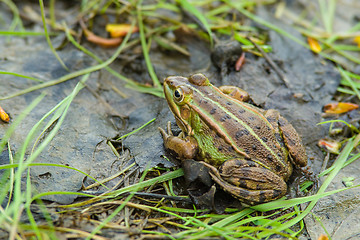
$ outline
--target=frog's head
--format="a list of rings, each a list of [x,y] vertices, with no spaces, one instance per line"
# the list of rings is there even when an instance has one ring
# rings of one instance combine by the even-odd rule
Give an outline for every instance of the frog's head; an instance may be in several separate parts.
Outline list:
[[[193,107],[194,95],[197,90],[197,87],[210,85],[209,80],[202,74],[194,74],[188,78],[180,76],[171,76],[166,78],[164,82],[164,93],[170,109],[174,115],[178,126],[182,129],[183,132],[187,134],[191,134],[193,128],[192,124],[194,124],[192,118],[194,114]]]

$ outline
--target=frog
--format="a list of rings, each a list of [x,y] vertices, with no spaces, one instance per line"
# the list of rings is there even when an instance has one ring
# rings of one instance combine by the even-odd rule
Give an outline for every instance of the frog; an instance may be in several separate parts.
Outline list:
[[[188,77],[178,76],[169,76],[164,81],[163,87],[165,98],[178,126],[182,130],[177,137],[172,133],[170,121],[167,125],[167,130],[159,128],[164,144],[165,149],[174,157],[181,160],[192,159],[203,164],[207,169],[209,174],[215,183],[223,190],[231,195],[245,205],[254,205],[272,201],[283,197],[287,191],[287,183],[294,167],[301,168],[307,166],[307,158],[306,151],[300,136],[292,125],[275,109],[262,109],[249,102],[250,97],[247,92],[237,86],[225,86],[217,87],[211,84],[208,78],[203,73],[197,73]]]

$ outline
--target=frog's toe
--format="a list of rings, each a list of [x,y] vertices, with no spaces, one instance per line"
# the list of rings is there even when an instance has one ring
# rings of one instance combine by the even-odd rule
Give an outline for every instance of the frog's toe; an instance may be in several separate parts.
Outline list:
[[[160,132],[162,136],[164,141],[169,138],[169,134],[167,134],[167,133],[163,128],[159,127],[158,128],[158,129]]]
[[[171,123],[172,122],[168,121],[167,126],[167,131],[168,135],[172,136],[173,134],[171,130]]]

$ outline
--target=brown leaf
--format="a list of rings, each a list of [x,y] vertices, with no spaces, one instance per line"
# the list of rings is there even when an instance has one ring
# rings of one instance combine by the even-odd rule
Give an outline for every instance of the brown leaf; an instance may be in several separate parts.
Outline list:
[[[105,38],[98,36],[91,32],[86,36],[88,41],[96,44],[100,46],[105,48],[109,48],[116,47],[120,45],[122,41],[122,38]]]
[[[236,71],[240,71],[241,68],[245,62],[245,54],[243,51],[242,53],[238,60],[236,61],[235,68]]]
[[[98,45],[105,48],[109,48],[116,47],[120,45],[122,41],[122,38],[105,38],[95,35],[94,33],[87,29],[87,28],[84,22],[81,19],[80,24],[88,41]]]

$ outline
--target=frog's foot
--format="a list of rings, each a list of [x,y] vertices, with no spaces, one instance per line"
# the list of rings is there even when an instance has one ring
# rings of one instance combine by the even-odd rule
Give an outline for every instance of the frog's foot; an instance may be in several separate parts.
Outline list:
[[[233,86],[229,86],[225,85],[224,86],[220,86],[219,89],[225,94],[237,100],[244,102],[246,102],[250,100],[250,97],[248,93],[244,90],[238,87]]]
[[[181,132],[178,136],[174,136],[171,130],[171,126],[170,122],[168,122],[167,127],[167,131],[159,127],[158,129],[162,135],[164,141],[164,145],[166,149],[170,152],[170,154],[177,158],[182,159],[193,159],[196,155],[198,151],[198,145],[195,139],[189,136],[188,136],[184,138],[184,134]]]
[[[206,163],[202,163],[210,169],[209,173],[214,181],[222,188],[229,193],[242,202],[252,205],[272,201],[277,199],[285,195],[287,190],[287,186],[284,180],[279,176],[267,169],[256,166],[250,161],[234,159],[226,161],[226,166],[221,166],[220,171],[214,167]]]

